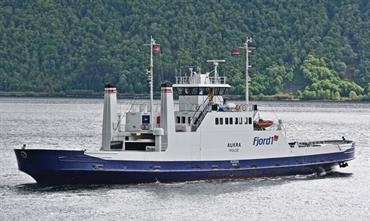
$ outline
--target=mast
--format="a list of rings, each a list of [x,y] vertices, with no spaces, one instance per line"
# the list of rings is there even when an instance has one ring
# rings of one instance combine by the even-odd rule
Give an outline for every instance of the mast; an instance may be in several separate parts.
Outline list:
[[[249,74],[249,69],[251,66],[249,64],[249,53],[252,51],[249,48],[248,43],[252,41],[252,38],[248,37],[247,36],[246,41],[241,48],[244,48],[245,50],[245,56],[246,61],[245,66],[245,72],[246,88],[245,97],[246,101],[246,105],[249,106],[249,83],[250,79]]]
[[[151,35],[150,46],[150,107],[151,113],[150,111],[151,119],[151,124],[150,129],[153,130],[154,126],[154,113],[153,94],[153,65],[153,46],[155,43],[155,41]]]
[[[150,48],[150,64],[149,71],[146,73],[149,74],[148,78],[150,86],[150,121],[151,121],[150,125],[150,129],[153,130],[154,126],[154,110],[153,93],[153,66],[154,68],[153,61],[153,46],[157,45],[155,42],[155,41],[151,35],[150,42],[150,44],[145,44],[145,46],[149,46]]]

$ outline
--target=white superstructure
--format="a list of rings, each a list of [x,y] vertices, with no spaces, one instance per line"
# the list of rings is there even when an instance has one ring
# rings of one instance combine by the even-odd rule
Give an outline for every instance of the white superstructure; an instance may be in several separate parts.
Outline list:
[[[152,109],[142,105],[137,112],[132,109],[124,114],[125,123],[121,117],[116,118],[112,110],[116,111],[115,93],[109,93],[105,98],[105,106],[104,113],[102,153],[97,154],[101,157],[105,155],[111,159],[128,160],[197,161],[240,160],[285,157],[330,153],[352,147],[350,143],[338,145],[334,142],[317,142],[305,143],[289,142],[282,130],[282,122],[262,121],[257,113],[257,105],[249,105],[248,99],[243,103],[225,103],[223,97],[230,87],[227,83],[227,78],[218,73],[217,66],[225,60],[208,60],[214,64],[214,71],[207,73],[197,73],[192,68],[186,76],[176,77],[176,83],[172,86],[167,83],[162,85],[161,94],[160,110],[156,112],[147,111]],[[175,105],[173,99],[173,90],[178,94],[178,106],[175,111]],[[107,90],[116,92],[114,87]],[[118,118],[118,123],[112,120]],[[111,146],[106,145],[111,140]]]

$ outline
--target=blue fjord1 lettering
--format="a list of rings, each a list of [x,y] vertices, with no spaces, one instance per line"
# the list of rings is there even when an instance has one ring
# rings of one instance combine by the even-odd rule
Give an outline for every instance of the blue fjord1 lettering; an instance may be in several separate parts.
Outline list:
[[[254,137],[253,141],[253,145],[257,147],[257,146],[266,145],[271,145],[275,142],[273,141],[278,141],[279,137],[278,135],[275,135],[270,137],[264,138],[258,137]]]

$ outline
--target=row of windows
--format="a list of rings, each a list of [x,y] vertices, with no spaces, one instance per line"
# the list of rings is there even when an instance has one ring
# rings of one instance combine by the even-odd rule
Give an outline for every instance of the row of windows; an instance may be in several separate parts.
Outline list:
[[[231,125],[236,124],[234,125],[248,124],[252,124],[252,118],[250,117],[244,117],[246,118],[240,117],[234,117],[236,118],[230,117],[227,117],[223,118],[215,118],[215,124],[218,125],[223,125],[223,124],[227,125]]]
[[[186,117],[185,116],[179,117],[181,116],[177,116],[176,119],[176,123],[181,124],[179,123],[185,124],[186,122]],[[191,120],[191,117],[187,117],[187,121],[189,121],[186,123],[190,124]]]
[[[227,125],[231,125],[236,124],[234,125],[248,124],[252,124],[252,118],[250,117],[244,117],[246,118],[240,117],[234,117],[236,118],[230,117],[227,117],[223,118],[215,118],[215,124],[218,125],[223,125],[223,124]],[[176,123],[178,124],[183,123],[181,124],[185,124],[187,119],[187,123],[190,124],[191,122],[191,117],[179,116],[177,116],[176,119]]]
[[[222,87],[216,88],[197,87],[196,87],[176,87],[174,88],[178,95],[206,95],[210,94],[217,95],[223,95],[226,93],[227,89]]]

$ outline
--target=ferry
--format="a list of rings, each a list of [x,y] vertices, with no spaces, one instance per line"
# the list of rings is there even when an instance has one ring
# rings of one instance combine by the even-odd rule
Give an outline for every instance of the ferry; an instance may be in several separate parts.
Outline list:
[[[226,60],[207,60],[215,65],[213,71],[204,73],[198,72],[191,68],[186,75],[176,77],[176,84],[166,83],[161,84],[160,109],[155,111],[153,97],[153,48],[159,48],[152,37],[150,43],[150,66],[147,71],[150,82],[150,102],[146,104],[132,104],[128,111],[122,114],[117,112],[117,89],[110,85],[105,86],[102,137],[102,144],[100,150],[37,149],[23,147],[14,149],[19,169],[30,176],[38,183],[48,185],[75,184],[131,184],[161,182],[178,182],[221,179],[243,179],[247,178],[313,174],[323,174],[331,171],[336,167],[346,167],[349,161],[354,159],[355,145],[353,141],[344,139],[315,141],[290,141],[285,134],[282,121],[265,120],[261,118],[257,105],[249,103],[249,92],[248,58],[250,37],[243,45],[246,57],[246,101],[237,103],[225,102],[224,96],[231,87],[227,82],[227,78],[218,74],[218,66]],[[174,93],[177,93],[178,101],[174,101]]]

